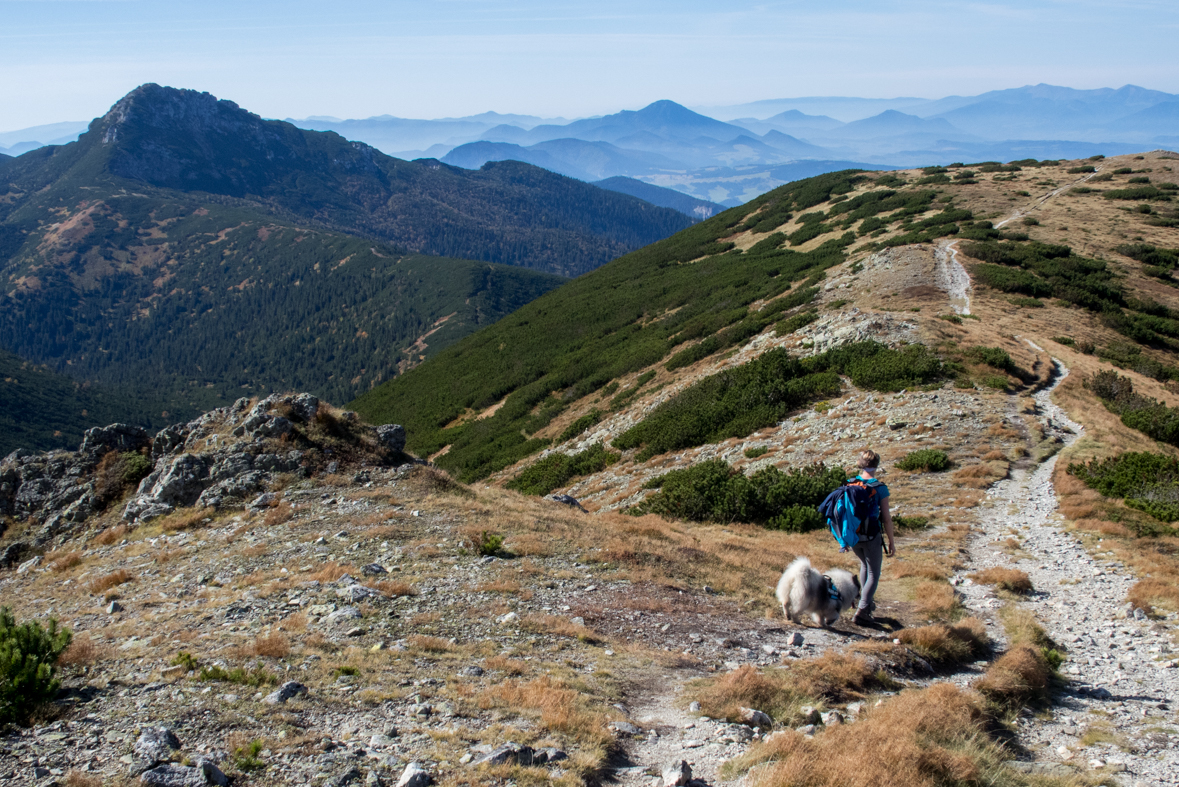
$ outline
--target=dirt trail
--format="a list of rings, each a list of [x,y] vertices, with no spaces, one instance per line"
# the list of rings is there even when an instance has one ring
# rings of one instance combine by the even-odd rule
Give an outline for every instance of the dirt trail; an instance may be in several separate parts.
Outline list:
[[[1123,565],[1090,555],[1081,541],[1063,530],[1052,479],[1057,455],[1038,465],[1015,469],[1010,477],[993,486],[979,512],[978,532],[971,540],[967,573],[991,567],[1015,568],[1027,572],[1036,590],[1018,604],[1033,612],[1067,657],[1062,670],[1068,682],[1048,718],[1029,719],[1021,726],[1020,743],[1049,771],[1054,763],[1068,762],[1085,770],[1099,767],[1125,773],[1144,784],[1179,784],[1179,757],[1173,737],[1156,729],[1171,718],[1171,708],[1179,693],[1179,675],[1155,661],[1169,651],[1170,631],[1124,605],[1125,595],[1136,579]],[[1069,371],[1054,360],[1059,375],[1052,386],[1036,394],[1037,416],[1048,432],[1068,445],[1084,432],[1049,397]],[[990,586],[975,584],[966,576],[957,577],[967,609],[990,620],[993,637],[1004,641],[994,613],[1004,604]],[[1020,540],[1019,548],[1009,552],[1002,547],[1009,537]]]
[[[958,240],[944,240],[938,243],[935,252],[936,265],[935,274],[935,285],[948,294],[951,307],[956,314],[971,315],[970,296],[971,282],[968,274],[958,258],[959,252],[957,248]],[[1017,210],[1007,217],[993,225],[997,229],[1015,220],[1025,217],[1065,191],[1089,180],[1100,172],[1101,167],[1097,167],[1095,172],[1052,190],[1036,200],[1032,205]]]

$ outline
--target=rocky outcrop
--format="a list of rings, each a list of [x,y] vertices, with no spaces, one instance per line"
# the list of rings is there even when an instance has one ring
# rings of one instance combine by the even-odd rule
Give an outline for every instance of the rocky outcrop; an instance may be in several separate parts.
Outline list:
[[[151,467],[122,511],[126,521],[146,521],[184,507],[218,508],[229,505],[242,505],[270,489],[281,475],[306,475],[341,464],[338,454],[343,447],[351,464],[402,464],[413,459],[404,454],[405,428],[388,424],[374,429],[344,414],[335,419],[313,394],[303,393],[294,395],[273,395],[256,402],[242,398],[229,407],[215,409],[189,422],[165,427],[153,437],[140,427],[119,423],[87,430],[78,451],[36,454],[19,449],[0,461],[0,515],[37,521],[32,547],[37,547],[73,532],[108,503],[111,478],[101,478],[104,456],[137,453]],[[3,563],[15,565],[27,547],[10,552],[5,549]],[[333,436],[327,442],[321,435],[329,432]]]

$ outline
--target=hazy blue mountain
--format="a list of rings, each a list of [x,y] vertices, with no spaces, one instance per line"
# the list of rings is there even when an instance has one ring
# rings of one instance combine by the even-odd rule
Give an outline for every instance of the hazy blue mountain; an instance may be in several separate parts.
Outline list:
[[[776,149],[786,153],[796,158],[818,158],[830,155],[830,150],[801,140],[776,130],[769,130],[761,138],[764,143]]]
[[[677,210],[698,220],[708,218],[725,209],[725,206],[705,200],[698,199],[672,189],[657,186],[631,178],[619,176],[595,182],[594,184],[602,188],[630,195],[644,200],[652,204]]]
[[[887,110],[879,114],[865,119],[851,122],[825,132],[827,138],[842,140],[869,140],[883,138],[905,136],[933,136],[949,139],[968,139],[974,136],[958,128],[943,118],[927,119],[893,110]]]
[[[929,99],[910,97],[884,99],[848,97],[801,97],[797,98],[768,99],[734,105],[698,107],[699,111],[718,118],[731,119],[747,117],[766,118],[793,110],[810,115],[828,116],[839,121],[848,122],[865,118],[890,109],[908,112],[929,103]]]
[[[808,115],[797,110],[788,110],[763,120],[755,118],[741,118],[729,122],[763,135],[772,130],[791,135],[805,135],[825,132],[838,128],[845,123],[824,115]]]
[[[563,125],[547,124],[515,131],[499,126],[483,135],[486,140],[513,142],[517,144],[532,144],[558,138],[574,138],[593,141],[617,142],[644,132],[666,140],[693,140],[702,136],[724,142],[746,133],[744,129],[694,112],[672,101],[660,100],[636,111],[625,111],[597,118],[579,120]]]
[[[571,166],[543,151],[535,150],[511,143],[477,141],[458,146],[441,158],[442,163],[475,171],[488,162],[509,161],[518,161],[534,165],[544,169],[581,180],[591,180],[588,174],[575,167]]]
[[[1173,100],[1157,104],[1139,111],[1120,119],[1119,125],[1126,125],[1134,128],[1145,134],[1164,136],[1172,138],[1179,136],[1179,100]]]
[[[486,112],[476,115],[456,118],[424,119],[410,119],[384,115],[361,119],[344,120],[327,117],[311,117],[303,119],[286,119],[292,124],[308,130],[333,131],[348,139],[364,142],[387,154],[397,155],[426,153],[431,156],[441,156],[450,148],[478,139],[487,130],[502,124],[526,129],[544,123],[554,123],[564,119],[549,119],[525,115]],[[442,151],[430,150],[439,146],[446,146]]]
[[[74,140],[88,128],[88,121],[68,121],[51,124],[36,126],[12,131],[0,132],[0,148],[12,148],[22,143],[39,142],[38,146],[50,144],[65,144]]]

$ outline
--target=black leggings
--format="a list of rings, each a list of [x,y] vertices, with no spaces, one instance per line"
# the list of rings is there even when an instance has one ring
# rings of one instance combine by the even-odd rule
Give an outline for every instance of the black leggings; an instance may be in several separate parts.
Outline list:
[[[861,585],[861,596],[858,611],[870,612],[874,607],[873,599],[879,580],[883,556],[883,541],[882,534],[878,533],[874,538],[858,542],[852,549],[853,553],[859,558],[861,565],[859,574]]]

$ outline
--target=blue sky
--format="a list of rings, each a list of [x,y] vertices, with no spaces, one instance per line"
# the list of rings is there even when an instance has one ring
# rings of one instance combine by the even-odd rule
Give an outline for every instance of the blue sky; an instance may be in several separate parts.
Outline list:
[[[735,104],[760,99],[815,95],[942,97],[1043,82],[1080,88],[1117,87],[1128,83],[1179,94],[1179,4],[1172,0],[983,2],[931,1],[709,2],[690,0],[559,2],[464,0],[285,2],[238,0],[0,0],[0,131],[100,115],[130,89],[146,81],[208,91],[267,117],[459,116],[488,110],[569,117],[608,113],[666,97],[691,106]]]

